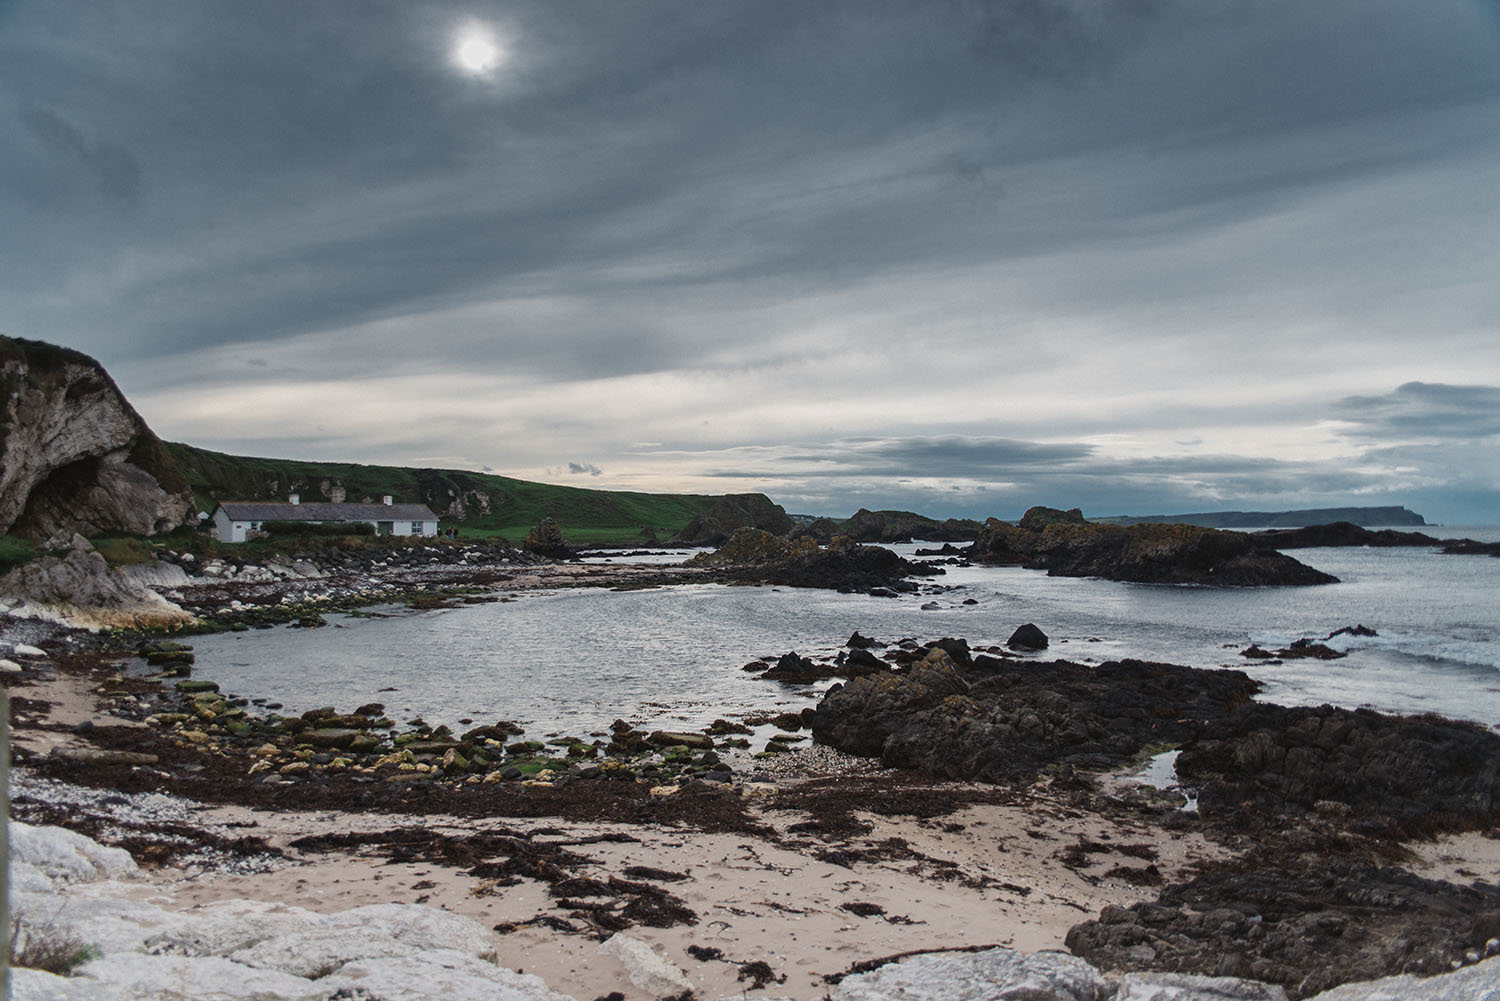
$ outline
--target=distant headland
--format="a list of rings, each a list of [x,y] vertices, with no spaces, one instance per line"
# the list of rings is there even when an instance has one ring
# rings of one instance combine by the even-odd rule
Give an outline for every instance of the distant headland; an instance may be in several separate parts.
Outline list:
[[[1139,516],[1093,517],[1089,521],[1121,525],[1148,524],[1188,524],[1206,527],[1235,529],[1248,528],[1296,528],[1345,521],[1363,527],[1388,526],[1419,526],[1428,524],[1422,515],[1400,506],[1346,507],[1273,512],[1235,511]]]

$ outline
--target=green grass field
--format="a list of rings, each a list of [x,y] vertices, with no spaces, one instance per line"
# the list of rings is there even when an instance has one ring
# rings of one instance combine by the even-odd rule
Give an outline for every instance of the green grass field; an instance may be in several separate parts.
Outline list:
[[[350,502],[390,495],[399,503],[426,503],[442,516],[444,527],[457,526],[462,534],[483,538],[501,536],[518,544],[543,517],[552,516],[561,526],[569,544],[629,543],[669,538],[718,501],[715,496],[595,490],[534,482],[479,472],[341,463],[323,463],[229,455],[178,443],[166,443],[167,451],[192,488],[199,510],[210,512],[221,501],[285,500],[290,493],[298,492],[304,501],[327,501],[327,488],[341,484]],[[461,519],[444,515],[455,499],[462,501],[466,513]]]

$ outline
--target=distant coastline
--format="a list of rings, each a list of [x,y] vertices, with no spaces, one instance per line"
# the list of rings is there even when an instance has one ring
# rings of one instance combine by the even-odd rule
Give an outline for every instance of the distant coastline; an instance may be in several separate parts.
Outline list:
[[[1213,528],[1296,528],[1338,522],[1348,522],[1362,527],[1419,526],[1428,524],[1422,515],[1400,506],[1348,507],[1273,512],[1233,511],[1162,515],[1097,517],[1088,520],[1107,524],[1128,525],[1152,523],[1187,524]]]

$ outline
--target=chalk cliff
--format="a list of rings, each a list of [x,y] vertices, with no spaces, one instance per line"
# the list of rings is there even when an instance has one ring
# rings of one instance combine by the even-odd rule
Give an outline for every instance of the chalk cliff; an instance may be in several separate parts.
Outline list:
[[[174,529],[195,515],[192,494],[161,443],[126,400],[99,362],[79,352],[40,342],[0,337],[0,520],[0,531],[44,540],[61,530],[91,536],[112,534],[149,535]]]

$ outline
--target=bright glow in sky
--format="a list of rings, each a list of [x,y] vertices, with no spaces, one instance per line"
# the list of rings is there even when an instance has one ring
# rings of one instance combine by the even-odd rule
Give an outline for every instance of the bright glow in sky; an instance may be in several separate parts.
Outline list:
[[[490,77],[503,60],[503,50],[492,29],[481,22],[471,21],[462,26],[454,36],[450,56],[453,65],[463,72],[476,77]]]

